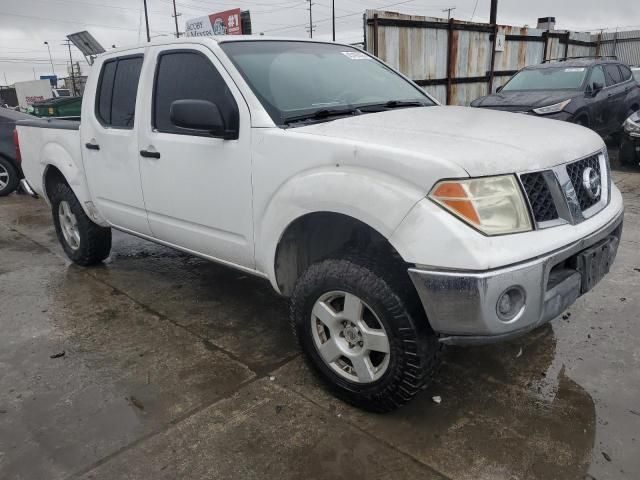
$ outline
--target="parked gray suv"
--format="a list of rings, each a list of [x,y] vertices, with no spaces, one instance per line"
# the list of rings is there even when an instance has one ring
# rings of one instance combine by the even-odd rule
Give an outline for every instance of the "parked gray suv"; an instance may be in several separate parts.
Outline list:
[[[617,134],[621,132],[624,121],[634,112],[640,109],[640,86],[633,76],[631,69],[614,58],[594,57],[579,57],[547,62],[542,64],[524,68],[517,73],[502,87],[498,88],[497,93],[479,98],[472,102],[471,106],[524,113],[576,123],[590,128],[602,135]]]

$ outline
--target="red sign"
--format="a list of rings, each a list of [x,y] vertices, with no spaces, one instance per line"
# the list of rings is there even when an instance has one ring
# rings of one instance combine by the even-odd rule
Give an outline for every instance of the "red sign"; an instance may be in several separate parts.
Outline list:
[[[208,15],[212,26],[213,35],[241,35],[242,31],[240,19],[241,9],[235,9]]]

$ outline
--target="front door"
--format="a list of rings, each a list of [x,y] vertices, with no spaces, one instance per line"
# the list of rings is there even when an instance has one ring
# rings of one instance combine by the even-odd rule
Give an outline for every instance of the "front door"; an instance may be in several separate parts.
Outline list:
[[[96,85],[87,85],[87,90],[96,89],[96,102],[89,102],[87,97],[83,103],[81,129],[82,155],[88,183],[91,195],[101,214],[111,225],[138,233],[150,235],[142,193],[139,166],[138,143],[136,128],[139,119],[136,114],[137,96],[140,74],[143,63],[143,49],[136,53],[124,56],[107,58],[102,64],[93,67],[100,68],[100,74]]]
[[[154,237],[171,244],[204,255],[249,268],[254,267],[250,136],[251,132],[248,107],[233,81],[210,49],[199,45],[181,45],[180,48],[156,47],[151,52],[156,59],[155,78],[145,77],[149,82],[146,89],[144,124],[139,130],[140,162],[142,184],[150,227]],[[239,139],[227,140],[212,137],[208,132],[181,128],[173,124],[170,117],[171,102],[188,99],[211,101],[218,106],[226,123],[239,125]]]
[[[608,105],[608,94],[606,86],[606,79],[603,67],[599,65],[592,68],[589,81],[589,87],[592,92],[597,92],[587,100],[588,104],[589,118],[589,127],[601,134],[605,134],[610,123],[610,113]]]
[[[622,75],[617,64],[607,64],[604,66],[607,79],[607,96],[610,112],[608,130],[612,133],[620,130],[622,126],[623,120],[620,118],[623,116],[624,104],[626,94],[625,87],[622,83]]]

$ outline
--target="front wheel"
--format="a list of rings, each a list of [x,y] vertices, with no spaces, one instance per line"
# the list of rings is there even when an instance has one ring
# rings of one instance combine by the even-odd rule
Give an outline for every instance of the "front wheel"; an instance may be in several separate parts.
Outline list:
[[[59,183],[55,188],[51,196],[52,214],[57,237],[67,256],[75,263],[82,266],[88,266],[98,264],[108,257],[111,247],[111,229],[97,225],[86,215],[77,198],[69,186],[64,183]]]
[[[292,325],[308,361],[318,375],[338,397],[358,407],[375,412],[388,412],[408,402],[428,383],[439,361],[441,347],[435,335],[429,327],[406,271],[395,271],[395,266],[383,266],[371,258],[355,255],[349,255],[342,258],[324,260],[309,267],[298,280],[291,299],[291,319]]]

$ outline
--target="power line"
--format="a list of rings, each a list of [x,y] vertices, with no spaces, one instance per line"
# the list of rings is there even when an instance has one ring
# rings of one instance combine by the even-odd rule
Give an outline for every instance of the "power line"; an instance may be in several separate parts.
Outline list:
[[[285,30],[298,27],[304,27],[308,24],[303,23],[301,24],[295,24],[289,25],[285,27],[273,29],[264,30],[263,33]],[[381,6],[377,6],[376,8],[387,8],[393,6],[414,2],[418,0],[404,0],[402,1],[393,3]],[[362,11],[354,12],[334,17],[337,19],[345,18],[358,15],[362,15],[364,13]],[[317,22],[315,24],[324,22],[331,21],[333,17],[330,17],[315,21]]]

